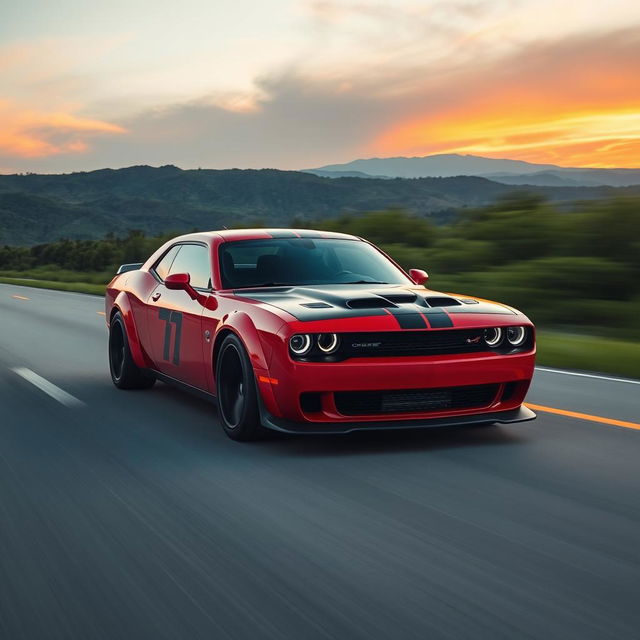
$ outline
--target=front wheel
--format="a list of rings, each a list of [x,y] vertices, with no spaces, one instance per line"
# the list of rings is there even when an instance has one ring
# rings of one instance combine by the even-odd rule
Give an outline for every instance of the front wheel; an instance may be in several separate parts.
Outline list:
[[[232,440],[247,441],[257,439],[264,433],[264,429],[260,426],[257,392],[254,372],[245,349],[242,343],[237,336],[230,334],[222,342],[216,363],[216,382],[219,417],[225,432]]]
[[[108,352],[111,377],[115,386],[121,389],[146,389],[152,387],[155,382],[155,377],[135,364],[129,346],[123,317],[120,312],[116,312],[110,323],[109,341]]]

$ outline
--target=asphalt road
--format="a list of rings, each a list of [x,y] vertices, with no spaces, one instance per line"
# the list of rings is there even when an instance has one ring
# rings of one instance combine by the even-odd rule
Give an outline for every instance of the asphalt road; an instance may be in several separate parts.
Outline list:
[[[399,639],[640,638],[640,431],[544,413],[534,422],[502,427],[284,438],[249,444],[233,443],[220,431],[213,406],[160,383],[150,391],[120,392],[111,386],[106,363],[106,337],[101,298],[0,285],[0,638],[186,638]],[[529,399],[533,403],[640,423],[640,385],[538,371]],[[55,400],[14,371],[26,367],[82,402],[75,405],[66,395]]]

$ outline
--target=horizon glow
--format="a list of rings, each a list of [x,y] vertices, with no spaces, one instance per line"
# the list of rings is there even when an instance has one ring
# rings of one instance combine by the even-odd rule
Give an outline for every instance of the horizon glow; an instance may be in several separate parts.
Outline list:
[[[459,153],[580,167],[640,167],[640,4],[624,0],[603,5],[593,0],[562,8],[549,0],[358,1],[354,0],[238,0],[232,4],[207,0],[186,0],[178,6],[165,0],[134,0],[94,6],[75,0],[64,0],[54,5],[43,0],[29,0],[3,8],[0,24],[0,172],[58,172],[146,164],[174,164],[184,167],[270,167],[294,169],[344,162],[360,157]]]

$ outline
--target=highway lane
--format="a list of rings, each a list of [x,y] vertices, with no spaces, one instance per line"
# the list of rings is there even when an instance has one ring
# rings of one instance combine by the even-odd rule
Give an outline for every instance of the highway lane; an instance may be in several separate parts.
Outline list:
[[[581,638],[637,638],[640,634],[640,609],[636,603],[640,578],[640,431],[540,413],[537,421],[508,427],[360,434],[343,437],[284,438],[249,444],[233,443],[220,431],[212,405],[162,384],[143,392],[119,392],[111,386],[106,365],[106,337],[101,298],[0,285],[0,638],[16,638]],[[538,371],[530,402],[640,423],[638,385]],[[48,396],[12,370],[27,367],[84,403],[70,408]]]

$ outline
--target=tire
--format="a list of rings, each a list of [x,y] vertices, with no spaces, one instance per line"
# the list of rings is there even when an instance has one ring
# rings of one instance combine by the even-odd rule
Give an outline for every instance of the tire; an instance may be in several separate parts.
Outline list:
[[[238,441],[248,441],[258,439],[264,435],[265,430],[260,423],[257,390],[254,371],[246,351],[242,343],[236,335],[230,334],[222,341],[216,362],[216,385],[218,412],[220,421],[226,434],[232,439]]]
[[[111,377],[114,385],[120,389],[147,389],[153,386],[155,382],[155,377],[147,371],[138,367],[135,363],[131,354],[123,318],[120,312],[116,312],[111,321],[110,325],[108,353]]]

